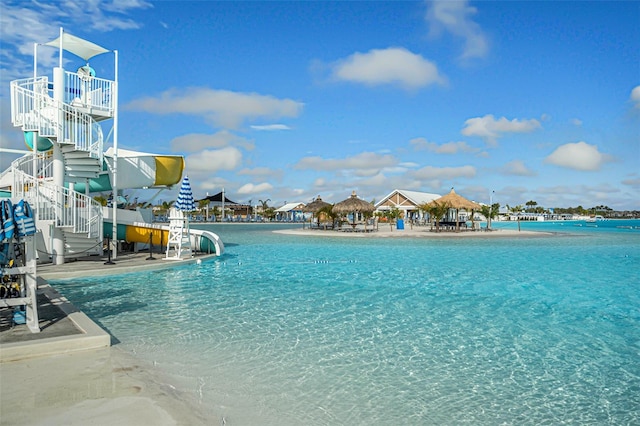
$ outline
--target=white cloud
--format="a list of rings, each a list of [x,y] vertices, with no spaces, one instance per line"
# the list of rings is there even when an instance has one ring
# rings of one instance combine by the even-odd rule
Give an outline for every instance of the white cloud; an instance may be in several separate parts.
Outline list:
[[[276,170],[266,167],[257,167],[252,169],[246,168],[241,170],[237,172],[238,175],[255,176],[273,176],[275,175],[280,176],[284,175],[282,170]]]
[[[130,18],[125,18],[123,15],[129,12],[130,9],[144,9],[153,8],[153,3],[141,0],[114,1],[110,2],[95,1],[66,1],[59,4],[70,7],[65,12],[74,16],[77,22],[87,22],[90,27],[96,30],[106,32],[118,29],[136,29],[142,26]]]
[[[463,141],[453,142],[448,142],[440,145],[433,142],[429,142],[423,138],[417,138],[410,140],[410,144],[417,150],[425,150],[439,154],[456,154],[461,152],[468,153],[475,153],[480,151],[480,149],[472,147]]]
[[[630,97],[631,101],[635,104],[635,108],[640,108],[640,84],[632,89]]]
[[[255,185],[251,183],[248,183],[240,187],[237,191],[238,194],[248,195],[252,194],[263,193],[272,190],[273,186],[267,182]]]
[[[476,168],[468,165],[469,166],[453,167],[440,167],[426,166],[411,173],[413,178],[425,180],[438,179],[438,180],[445,179],[452,179],[462,177],[472,177],[476,175]]]
[[[269,131],[286,130],[290,130],[292,129],[288,126],[283,124],[272,124],[268,125],[253,125],[249,126],[254,130],[263,131]]]
[[[439,73],[436,65],[420,56],[402,48],[389,48],[385,49],[373,49],[366,53],[355,53],[333,65],[333,77],[339,80],[360,83],[372,86],[390,84],[396,84],[407,89],[415,89],[434,84],[442,84],[446,81]]]
[[[583,123],[582,120],[581,120],[577,118],[573,118],[571,121],[572,124],[578,127],[581,127]]]
[[[332,171],[349,169],[366,170],[379,170],[383,168],[395,166],[398,162],[397,158],[389,154],[383,155],[369,152],[365,152],[354,156],[341,159],[324,159],[318,156],[302,158],[294,167],[296,169],[306,169],[324,171]]]
[[[195,152],[209,148],[220,148],[231,145],[241,146],[249,150],[254,149],[254,143],[251,141],[236,135],[226,130],[223,130],[214,134],[196,134],[194,133],[181,136],[174,138],[171,142],[171,147],[174,152]]]
[[[419,166],[419,164],[415,162],[407,161],[409,162],[402,162],[398,164],[398,166],[403,168],[404,169],[415,168]]]
[[[465,121],[465,126],[460,133],[466,136],[475,136],[484,139],[487,144],[494,146],[497,144],[497,139],[507,133],[529,133],[541,127],[540,123],[537,119],[521,120],[516,119],[510,120],[504,117],[497,120],[490,114],[483,117],[472,118]]]
[[[545,159],[545,163],[551,164],[580,171],[595,171],[600,169],[603,164],[612,160],[611,156],[599,152],[597,146],[588,144],[582,141],[575,143],[568,143],[560,146]]]
[[[635,177],[637,178],[630,178],[622,180],[621,183],[625,185],[640,189],[640,177]]]
[[[434,36],[446,31],[455,36],[464,39],[464,46],[461,59],[478,58],[485,57],[489,50],[487,38],[478,24],[472,20],[472,16],[477,13],[477,9],[468,5],[468,1],[437,1],[427,2],[428,6],[426,16],[426,20],[430,26],[430,33]]]
[[[313,188],[326,188],[324,187],[328,184],[327,183],[326,179],[322,178],[316,178],[313,183]]]
[[[187,156],[185,160],[188,170],[199,171],[206,171],[211,173],[222,170],[231,170],[235,169],[241,164],[242,154],[240,150],[234,147],[227,147],[217,150],[205,150],[201,152]]]
[[[65,1],[47,2],[5,1],[1,2],[0,25],[0,38],[4,47],[0,50],[0,62],[3,66],[0,76],[0,91],[4,91],[10,80],[22,78],[32,70],[33,58],[33,42],[46,43],[58,37],[60,26],[75,35],[81,35],[74,32],[74,28],[83,30],[82,38],[92,41],[92,32],[107,32],[115,30],[134,30],[143,26],[126,15],[138,9],[153,8],[153,3],[139,0],[113,1],[109,3],[95,0],[67,0]],[[51,48],[38,48],[38,65],[46,68],[58,65],[58,50]],[[107,48],[114,48],[111,46],[103,46]]]
[[[401,163],[394,167],[387,167],[382,169],[383,172],[390,174],[402,174],[406,173],[409,169],[414,169],[419,166],[420,165],[418,165],[414,163]]]
[[[527,176],[534,176],[537,174],[528,168],[523,161],[519,160],[513,160],[513,161],[506,163],[502,169],[503,173],[508,175]]]
[[[367,179],[364,179],[358,182],[358,186],[381,187],[386,187],[389,182],[389,178],[382,173],[378,173],[373,175]]]
[[[168,90],[155,97],[146,97],[135,100],[126,105],[124,109],[143,111],[160,115],[180,114],[200,116],[210,121],[217,126],[229,129],[237,128],[245,121],[258,118],[296,117],[302,112],[303,104],[290,99],[278,99],[272,96],[262,95],[255,93],[243,93],[205,88],[188,88],[183,90],[173,89]]]

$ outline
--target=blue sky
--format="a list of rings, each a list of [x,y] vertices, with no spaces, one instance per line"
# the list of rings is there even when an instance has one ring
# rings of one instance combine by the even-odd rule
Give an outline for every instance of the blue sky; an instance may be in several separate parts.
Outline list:
[[[270,205],[310,201],[317,195],[330,202],[339,202],[355,191],[366,200],[379,200],[396,188],[444,194],[452,187],[463,196],[481,202],[493,201],[514,206],[532,200],[545,207],[606,205],[617,210],[640,208],[640,2],[464,1],[432,2],[345,1],[341,2],[88,1],[38,2],[2,0],[1,33],[0,141],[3,147],[23,149],[21,134],[10,124],[9,81],[31,76],[33,43],[54,40],[60,28],[119,53],[120,105],[119,148],[184,156],[196,199],[223,189],[238,203],[270,199]],[[113,58],[108,53],[90,61],[99,76],[112,78]],[[40,49],[39,63],[54,66],[56,49]],[[66,69],[75,69],[83,63],[70,55]],[[0,164],[3,170],[15,156],[4,152]],[[158,198],[171,201],[176,195],[170,191]]]

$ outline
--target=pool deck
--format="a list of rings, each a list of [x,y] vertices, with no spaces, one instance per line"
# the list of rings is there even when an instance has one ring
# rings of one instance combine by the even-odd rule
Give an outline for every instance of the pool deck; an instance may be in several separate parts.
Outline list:
[[[194,257],[188,257],[178,260],[165,260],[163,254],[143,252],[131,253],[120,253],[116,259],[112,259],[113,264],[104,264],[110,260],[105,256],[94,256],[83,258],[60,265],[42,264],[37,266],[38,285],[37,296],[40,333],[32,333],[26,325],[13,325],[11,308],[0,309],[0,363],[36,357],[108,347],[111,343],[111,336],[96,324],[50,285],[46,280],[62,280],[82,277],[134,273],[138,271],[164,269],[203,261],[217,256],[210,254],[198,254]]]
[[[137,271],[162,269],[200,262],[217,257],[212,254],[199,254],[179,260],[162,260],[163,255],[154,253],[152,260],[148,260],[149,253],[121,253],[113,263],[105,265],[106,257],[90,257],[59,265],[37,265],[38,286],[37,295],[40,333],[32,333],[27,326],[13,324],[11,309],[0,309],[0,414],[0,426],[7,425],[91,424],[96,425],[211,425],[212,419],[192,397],[177,389],[168,378],[155,366],[138,359],[117,345],[111,346],[117,339],[99,326],[53,288],[47,281],[81,277],[133,273]]]

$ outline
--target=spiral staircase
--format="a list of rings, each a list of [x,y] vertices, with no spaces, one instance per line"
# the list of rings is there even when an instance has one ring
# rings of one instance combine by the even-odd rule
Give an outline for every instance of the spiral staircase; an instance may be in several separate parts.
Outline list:
[[[88,195],[75,191],[73,186],[82,182],[87,189],[89,179],[97,178],[103,170],[103,134],[100,122],[114,118],[116,111],[115,93],[116,82],[99,78],[87,72],[88,65],[78,69],[76,73],[66,71],[60,67],[53,70],[53,82],[46,76],[11,81],[11,107],[13,125],[25,132],[27,143],[31,142],[32,153],[12,162],[11,171],[13,176],[12,197],[25,199],[32,205],[36,218],[37,228],[43,232],[38,245],[38,252],[40,263],[50,258],[54,263],[62,263],[67,259],[102,253],[103,225],[102,206]]]

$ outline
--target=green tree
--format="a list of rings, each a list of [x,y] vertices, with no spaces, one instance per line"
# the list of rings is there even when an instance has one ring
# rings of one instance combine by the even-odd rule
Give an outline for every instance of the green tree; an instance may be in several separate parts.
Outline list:
[[[521,205],[511,206],[508,204],[506,204],[506,209],[507,207],[508,212],[516,214],[522,212],[523,208],[523,206]]]
[[[364,226],[365,232],[367,229],[367,221],[371,218],[372,218],[374,214],[373,211],[364,211],[361,213],[364,220]]]
[[[491,229],[491,225],[490,224],[491,220],[495,218],[497,215],[499,211],[500,205],[499,203],[494,203],[490,206],[486,205],[482,205],[480,211],[480,213],[486,217],[487,219],[487,229]]]
[[[376,230],[380,229],[379,228],[379,223],[380,219],[384,218],[385,217],[385,213],[381,211],[375,211],[373,215],[373,216],[377,218],[378,220],[376,220]]]
[[[200,212],[200,214],[202,214],[206,213],[206,207],[208,206],[209,202],[209,200],[205,198],[206,199],[199,200],[198,203],[198,208]],[[205,220],[208,220],[208,218],[205,218]]]
[[[609,213],[612,212],[612,209],[605,205],[599,205],[594,207],[590,210],[592,210],[596,213],[593,214],[599,215],[597,214],[604,216],[608,216]]]
[[[264,217],[265,217],[270,221],[271,221],[276,217],[276,213],[274,208],[272,207],[267,207],[263,212]]]
[[[318,218],[318,226],[320,223],[320,218],[323,217],[325,221],[327,220],[331,222],[331,227],[335,229],[336,222],[339,217],[339,215],[333,211],[333,205],[329,204],[324,206],[317,211],[316,214]]]
[[[446,202],[442,203],[438,203],[437,200],[429,203],[425,203],[418,206],[420,210],[427,212],[431,218],[435,221],[436,227],[436,232],[440,232],[440,222],[442,219],[448,212],[451,207],[449,203]]]
[[[169,209],[172,207],[175,202],[175,200],[169,202],[163,201],[161,203],[158,207],[161,214],[165,215],[167,214]]]
[[[400,210],[396,207],[392,207],[392,208],[384,212],[384,216],[386,217],[389,222],[390,228],[392,232],[393,229],[393,225],[396,224],[398,219],[402,217],[402,214]]]
[[[524,204],[527,206],[527,210],[528,212],[532,212],[535,206],[537,206],[538,203],[535,201],[531,200],[529,201],[528,201]]]
[[[221,212],[220,208],[218,206],[214,206],[212,210],[211,209],[211,213],[216,219],[216,220],[221,217],[221,215],[220,217]]]
[[[267,210],[269,209],[269,205],[267,204],[272,200],[268,199],[265,199],[267,200],[258,200],[260,207],[259,207],[262,217],[270,220],[274,218],[275,218],[275,209],[271,209],[273,210],[273,217],[269,217],[268,213],[267,215]],[[257,215],[257,211],[256,209],[256,213]]]
[[[261,207],[263,212],[267,210],[269,207],[268,202],[272,200],[269,199],[265,199],[267,200],[259,200],[259,202],[261,205]]]

